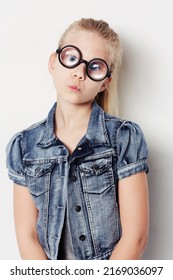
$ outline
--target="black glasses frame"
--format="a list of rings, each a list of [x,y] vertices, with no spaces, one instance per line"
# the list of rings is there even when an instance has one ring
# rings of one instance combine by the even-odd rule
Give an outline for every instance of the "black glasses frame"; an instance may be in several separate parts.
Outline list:
[[[103,80],[107,77],[110,78],[111,76],[111,71],[109,69],[108,65],[103,59],[99,58],[95,58],[89,61],[87,61],[82,58],[82,54],[81,52],[76,46],[72,45],[67,45],[62,48],[58,48],[56,51],[56,52],[58,55],[59,62],[66,68],[71,69],[75,68],[76,67],[82,63],[84,63],[86,66],[86,73],[88,77],[92,80],[97,82],[97,81],[99,82]],[[64,64],[63,63],[61,60],[60,56],[62,51],[66,48],[68,47],[71,47],[77,50],[80,56],[79,61],[75,64],[71,66],[68,66]],[[89,64],[93,62],[93,61],[97,60],[101,61],[106,65],[107,69],[107,71],[104,77],[100,79],[95,79],[91,76],[90,75],[88,69]]]

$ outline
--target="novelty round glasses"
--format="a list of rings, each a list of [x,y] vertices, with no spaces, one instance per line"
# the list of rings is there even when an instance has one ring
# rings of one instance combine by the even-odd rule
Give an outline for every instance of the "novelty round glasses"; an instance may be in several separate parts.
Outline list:
[[[58,54],[59,62],[65,67],[71,69],[76,67],[82,63],[86,64],[86,73],[89,78],[94,81],[98,81],[98,82],[103,80],[107,77],[111,77],[111,73],[106,62],[103,59],[99,58],[95,58],[89,61],[89,62],[83,59],[81,51],[76,47],[72,45],[67,45],[60,49],[57,49],[56,52]]]

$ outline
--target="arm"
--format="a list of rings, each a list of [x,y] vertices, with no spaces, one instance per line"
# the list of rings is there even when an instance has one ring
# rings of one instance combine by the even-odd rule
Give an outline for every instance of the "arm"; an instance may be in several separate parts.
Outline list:
[[[122,236],[112,253],[110,260],[114,260],[118,259],[121,260],[140,259],[146,245],[148,232],[148,190],[147,177],[145,172],[142,172],[120,180],[118,188],[119,192],[119,197],[120,215],[122,230]]]
[[[26,260],[28,259],[33,260],[45,260],[48,258],[47,257],[39,242],[36,230],[36,224],[38,212],[35,206],[27,187],[25,187],[15,184],[14,187],[14,217],[16,233],[17,240],[20,253],[21,257]]]

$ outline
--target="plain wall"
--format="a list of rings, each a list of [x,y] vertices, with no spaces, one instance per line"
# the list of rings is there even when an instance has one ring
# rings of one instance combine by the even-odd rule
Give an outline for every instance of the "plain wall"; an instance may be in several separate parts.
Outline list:
[[[36,0],[0,0],[0,93],[1,97],[0,108],[0,125],[1,129],[0,142],[0,259],[20,259],[17,246],[14,228],[13,215],[12,182],[8,179],[5,164],[5,146],[13,134],[46,117],[49,110],[57,97],[47,67],[49,56],[56,48],[59,37],[67,26],[73,21],[82,17],[92,17],[106,20],[119,34],[124,47],[124,71],[119,100],[120,116],[138,123],[142,128],[148,144],[150,172],[148,176],[149,182],[150,210],[150,228],[148,245],[142,259],[173,259],[173,244],[172,240],[173,232],[172,214],[173,210],[172,194],[173,170],[172,158],[173,152],[173,138],[172,119],[173,115],[172,78],[172,56],[173,43],[170,37],[171,33],[171,1],[162,0],[111,0],[107,1],[95,0],[80,1],[82,0],[64,1],[50,0],[44,1]]]

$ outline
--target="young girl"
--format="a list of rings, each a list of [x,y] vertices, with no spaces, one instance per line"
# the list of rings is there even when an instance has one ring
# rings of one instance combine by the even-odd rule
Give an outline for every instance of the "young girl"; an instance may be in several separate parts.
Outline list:
[[[147,156],[147,149],[143,134],[139,126],[131,122],[122,120],[112,115],[115,107],[116,85],[121,58],[121,48],[118,36],[104,20],[82,19],[73,23],[65,32],[60,40],[58,49],[50,56],[49,69],[57,94],[57,101],[50,111],[46,119],[16,134],[9,143],[7,149],[7,164],[9,171],[9,177],[14,181],[14,211],[16,234],[21,257],[25,259],[76,259],[81,260],[102,259],[140,259],[146,244],[148,231],[148,198],[146,173],[148,169],[146,160]],[[112,84],[115,90],[111,92]]]

